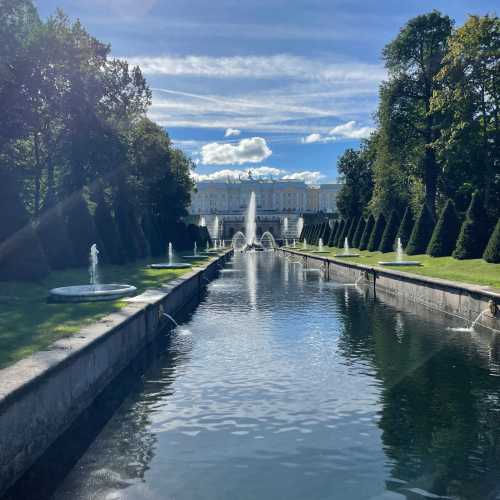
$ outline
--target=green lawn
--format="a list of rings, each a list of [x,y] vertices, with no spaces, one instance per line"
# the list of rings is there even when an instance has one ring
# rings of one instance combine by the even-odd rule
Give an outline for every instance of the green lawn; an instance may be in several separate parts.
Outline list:
[[[83,268],[51,273],[49,277],[39,283],[0,282],[0,368],[1,368],[46,347],[59,338],[75,333],[84,325],[89,324],[125,306],[126,302],[117,300],[108,302],[69,304],[47,303],[48,290],[55,287],[88,283],[88,270]],[[139,293],[148,288],[154,288],[191,270],[151,270],[145,266],[155,260],[150,260],[123,266],[100,266],[101,282],[127,283],[137,287]],[[193,266],[198,265],[204,261],[191,262]]]
[[[495,288],[500,289],[500,264],[494,264],[488,263],[481,259],[459,260],[449,257],[442,257],[436,258],[425,255],[419,255],[415,256],[408,256],[406,260],[416,260],[421,261],[422,267],[411,267],[391,268],[399,271],[444,279],[464,283],[483,285]],[[343,260],[359,263],[372,266],[377,266],[379,261],[388,261],[395,260],[396,254],[392,252],[388,253],[361,251],[359,258],[347,258]],[[334,257],[336,253],[342,253],[344,249],[324,247],[330,253],[322,255],[329,257]],[[318,249],[309,245],[307,252]],[[301,247],[296,249],[303,251]]]

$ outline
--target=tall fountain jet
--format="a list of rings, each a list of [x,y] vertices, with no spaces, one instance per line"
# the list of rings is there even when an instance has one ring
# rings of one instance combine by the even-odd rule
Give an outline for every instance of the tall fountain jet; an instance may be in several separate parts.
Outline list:
[[[302,232],[304,224],[304,220],[303,217],[299,217],[299,218],[296,225],[296,233],[297,231],[296,237],[299,238]]]
[[[212,238],[215,240],[219,238],[219,219],[217,215],[216,214],[213,224],[213,233]]]
[[[252,192],[250,196],[249,202],[245,216],[245,230],[246,242],[248,246],[252,246],[255,241],[256,235],[256,197],[255,192]]]

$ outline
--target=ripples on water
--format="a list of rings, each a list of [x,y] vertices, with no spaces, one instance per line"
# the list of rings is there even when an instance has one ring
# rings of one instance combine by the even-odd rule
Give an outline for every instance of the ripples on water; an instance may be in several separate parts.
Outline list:
[[[231,270],[209,285],[207,295],[188,322],[172,332],[168,350],[151,365],[137,390],[133,390],[68,476],[60,483],[54,498],[59,499],[372,499],[424,498],[426,492],[463,498],[486,498],[498,488],[500,393],[498,383],[498,345],[490,333],[449,332],[450,320],[411,304],[394,303],[395,299],[373,298],[364,287],[343,286],[333,282],[323,282],[319,273],[307,273],[274,254],[236,255]]]

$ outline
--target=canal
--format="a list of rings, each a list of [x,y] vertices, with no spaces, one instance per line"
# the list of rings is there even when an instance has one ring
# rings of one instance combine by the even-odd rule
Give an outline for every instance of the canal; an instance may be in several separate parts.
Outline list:
[[[76,427],[96,426],[90,434],[74,428],[57,446],[79,450],[63,474],[57,453],[53,453],[41,476],[25,484],[25,489],[50,484],[45,491],[55,500],[105,499],[202,499],[225,500],[250,499],[418,499],[434,495],[475,499],[498,498],[500,482],[500,391],[498,343],[491,333],[452,331],[461,324],[441,314],[414,307],[399,308],[392,298],[375,296],[363,287],[323,280],[318,272],[305,270],[276,253],[239,253],[212,284],[194,312],[162,342],[160,352],[149,358],[144,371],[116,382],[112,391],[124,393],[110,415],[97,425],[94,417],[78,421]]]

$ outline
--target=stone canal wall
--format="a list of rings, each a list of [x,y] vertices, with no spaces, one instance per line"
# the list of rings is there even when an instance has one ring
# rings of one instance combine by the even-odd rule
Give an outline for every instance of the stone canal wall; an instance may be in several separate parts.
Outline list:
[[[82,329],[79,333],[57,341],[44,351],[38,352],[0,371],[0,495],[21,476],[48,447],[69,427],[79,414],[89,406],[97,396],[158,334],[170,321],[164,316],[164,312],[172,315],[197,298],[207,282],[215,277],[222,263],[230,257],[232,250],[201,268],[192,271],[158,289],[150,290],[132,299],[126,307],[96,323]]]
[[[481,312],[486,311],[477,322],[482,326],[500,331],[500,311],[493,315],[489,309],[491,301],[500,307],[500,294],[479,285],[471,285],[458,283],[445,280],[412,274],[391,269],[370,266],[317,255],[313,255],[290,250],[281,250],[285,253],[292,254],[303,257],[305,266],[322,268],[327,278],[352,283],[358,282],[373,289],[375,293],[380,292],[400,297],[410,301],[416,302],[429,308],[462,318],[467,322],[473,322]]]

